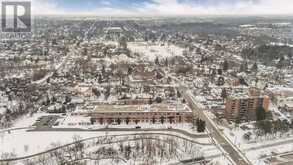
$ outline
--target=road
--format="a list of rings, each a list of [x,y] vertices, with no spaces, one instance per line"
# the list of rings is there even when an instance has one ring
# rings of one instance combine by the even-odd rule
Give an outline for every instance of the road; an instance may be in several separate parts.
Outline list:
[[[194,115],[200,118],[205,121],[206,121],[206,127],[210,132],[211,137],[217,142],[220,146],[237,165],[252,165],[252,163],[239,151],[230,143],[229,142],[215,125],[208,117],[204,112],[202,108],[199,107],[197,102],[194,99],[193,95],[190,91],[189,92],[185,86],[180,86],[180,91],[182,92],[185,99],[194,113]]]
[[[50,71],[46,76],[39,80],[32,82],[32,84],[41,84],[45,82],[51,77],[53,76],[55,72],[63,68],[70,58],[71,57],[78,53],[75,49],[75,45],[71,45],[69,50],[71,51],[66,55],[68,56],[64,57],[63,61],[56,66],[55,66],[54,70]]]
[[[193,140],[177,135],[166,133],[160,133],[148,132],[150,133],[144,132],[139,132],[141,133],[136,132],[136,133],[129,134],[111,135],[99,136],[86,138],[81,140],[63,145],[41,152],[34,154],[28,155],[26,156],[13,158],[3,159],[0,158],[0,164],[4,162],[4,163],[11,162],[15,161],[28,159],[41,155],[53,152],[54,151],[77,143],[78,142],[85,142],[94,139],[101,138],[110,139],[113,137],[121,137],[140,136],[149,136],[147,135],[154,136],[168,136],[183,139],[190,142],[195,144],[199,144],[199,142]],[[126,139],[119,141],[115,141],[110,140],[108,141],[106,140],[102,143],[105,144],[110,144],[123,142],[128,141],[131,139]],[[131,140],[139,140],[140,139],[145,137],[139,137],[133,139]],[[158,139],[154,137],[152,137],[147,137],[145,138]],[[186,160],[187,162],[191,162],[195,160]],[[212,145],[210,144],[203,144],[206,145]],[[201,143],[200,145],[202,145]]]
[[[89,129],[71,128],[53,128],[43,127],[41,128],[37,128],[29,130],[27,131],[32,132],[51,132],[49,131],[56,132],[73,132],[71,131],[78,132],[118,132],[163,132],[176,133],[184,135],[191,138],[192,139],[202,138],[206,138],[209,136],[206,134],[194,134],[183,130],[177,129],[143,129],[125,128],[109,128],[93,129]],[[203,143],[199,143],[197,144],[206,145],[210,145],[212,144]]]

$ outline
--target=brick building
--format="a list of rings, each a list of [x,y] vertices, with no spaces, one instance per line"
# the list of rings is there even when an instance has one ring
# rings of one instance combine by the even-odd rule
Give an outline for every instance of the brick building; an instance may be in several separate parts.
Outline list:
[[[269,97],[260,93],[259,90],[255,89],[249,89],[249,92],[246,94],[240,93],[242,94],[237,93],[230,96],[226,99],[225,110],[225,111],[224,115],[227,120],[232,121],[240,120],[241,121],[252,121],[256,120],[256,111],[259,107],[263,107],[267,112],[269,108]]]
[[[85,110],[73,112],[72,115],[76,115],[87,116],[93,118],[96,123],[103,124],[129,124],[148,123],[152,124],[171,123],[193,123],[193,117],[192,112],[188,106],[184,105],[178,105],[156,104],[150,105],[143,105],[145,106],[137,105],[101,105],[97,106],[94,110],[90,111]]]

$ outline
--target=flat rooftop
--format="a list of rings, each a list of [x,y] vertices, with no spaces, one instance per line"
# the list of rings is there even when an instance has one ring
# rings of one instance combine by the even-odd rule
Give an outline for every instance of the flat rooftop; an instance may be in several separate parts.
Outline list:
[[[187,105],[183,104],[177,104],[179,105],[173,104],[153,104],[151,105],[97,105],[92,108],[80,109],[75,111],[76,113],[79,112],[96,113],[104,113],[123,112],[191,112],[191,110]]]

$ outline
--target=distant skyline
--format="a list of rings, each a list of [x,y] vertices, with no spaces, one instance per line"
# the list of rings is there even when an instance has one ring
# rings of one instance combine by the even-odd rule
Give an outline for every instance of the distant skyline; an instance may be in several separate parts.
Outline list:
[[[173,16],[178,15],[293,15],[293,0],[32,0],[32,10],[35,15],[90,15],[105,16],[109,15],[116,16],[158,16],[169,15]]]

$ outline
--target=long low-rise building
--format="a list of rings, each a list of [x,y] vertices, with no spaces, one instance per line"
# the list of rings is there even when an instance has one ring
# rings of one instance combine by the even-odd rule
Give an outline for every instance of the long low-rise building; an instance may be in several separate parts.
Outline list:
[[[75,115],[90,116],[92,121],[101,124],[115,124],[148,123],[152,124],[161,123],[161,124],[166,123],[193,123],[193,117],[191,109],[187,105],[161,104],[153,104],[149,105],[99,105],[95,106],[92,110],[88,109],[77,110],[71,114],[75,116]]]

